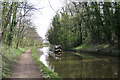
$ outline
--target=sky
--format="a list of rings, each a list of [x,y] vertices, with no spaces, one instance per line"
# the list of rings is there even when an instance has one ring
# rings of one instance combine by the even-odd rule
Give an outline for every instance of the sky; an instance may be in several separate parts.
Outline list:
[[[34,11],[32,17],[32,21],[33,25],[35,25],[37,31],[40,36],[44,39],[45,39],[45,35],[49,28],[49,24],[51,23],[52,19],[58,10],[62,8],[61,7],[65,6],[64,5],[64,2],[62,2],[66,0],[29,0],[29,3],[35,5],[36,8],[41,8],[38,10]]]

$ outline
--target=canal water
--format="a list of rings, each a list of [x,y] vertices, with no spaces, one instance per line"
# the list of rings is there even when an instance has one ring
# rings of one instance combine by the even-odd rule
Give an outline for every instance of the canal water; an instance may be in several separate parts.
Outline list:
[[[112,57],[98,57],[90,55],[83,53],[80,54],[83,56],[79,56],[75,54],[77,53],[69,52],[62,52],[61,60],[57,60],[54,58],[55,57],[49,54],[54,54],[53,52],[49,51],[49,47],[44,47],[37,50],[41,53],[39,55],[40,61],[42,61],[44,65],[50,69],[51,70],[57,73],[58,73],[61,78],[118,78],[118,65],[119,61],[118,58]],[[84,56],[86,57],[83,57]]]

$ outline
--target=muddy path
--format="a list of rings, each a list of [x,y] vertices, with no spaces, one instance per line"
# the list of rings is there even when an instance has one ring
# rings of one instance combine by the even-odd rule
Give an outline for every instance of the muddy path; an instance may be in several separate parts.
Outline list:
[[[37,64],[35,62],[32,57],[31,50],[32,49],[30,49],[26,51],[22,53],[22,54],[18,59],[15,65],[14,64],[12,70],[13,68],[12,73],[11,79],[12,78],[41,78],[42,77],[40,72],[39,71]]]

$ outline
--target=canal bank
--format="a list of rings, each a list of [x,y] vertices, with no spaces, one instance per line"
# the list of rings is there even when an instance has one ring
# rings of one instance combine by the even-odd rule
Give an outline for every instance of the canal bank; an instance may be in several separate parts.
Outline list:
[[[116,46],[118,45],[112,45],[112,46],[108,44],[95,45],[91,44],[82,44],[82,45],[75,47],[71,49],[65,50],[66,51],[70,52],[68,51],[73,52],[82,53],[86,53],[91,54],[97,56],[107,56],[120,57],[120,51],[118,47]]]
[[[33,47],[32,52],[32,56],[37,63],[39,67],[39,71],[41,72],[42,76],[42,78],[54,78],[52,79],[54,80],[54,79],[57,80],[55,79],[60,80],[56,78],[59,78],[58,74],[53,71],[48,69],[44,63],[39,60],[39,56],[41,53],[42,52],[38,52],[35,47],[34,49]]]
[[[50,55],[48,54],[52,54],[54,53],[49,51],[49,47],[44,47],[39,49],[38,48],[38,52],[42,53],[38,55],[39,59],[48,69],[53,71],[57,73],[61,78],[118,78],[118,66],[119,60],[115,57],[98,57],[91,55],[86,54],[83,56],[87,56],[86,58],[84,57],[79,56],[74,52],[62,52],[61,60],[57,60],[53,57]],[[82,56],[82,53],[78,53],[81,54]]]

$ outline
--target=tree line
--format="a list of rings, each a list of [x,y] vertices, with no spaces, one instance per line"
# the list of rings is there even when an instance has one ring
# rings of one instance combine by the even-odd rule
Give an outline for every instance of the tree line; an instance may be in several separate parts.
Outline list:
[[[1,12],[2,14],[1,24],[2,24],[0,28],[1,32],[1,37],[0,39],[2,44],[6,45],[6,46],[18,48],[19,46],[23,47],[32,45],[37,44],[38,44],[38,45],[42,43],[43,42],[39,42],[34,39],[34,37],[30,37],[36,35],[40,38],[40,40],[42,39],[37,33],[34,27],[34,24],[33,26],[31,22],[31,18],[30,16],[32,15],[31,12],[37,9],[33,7],[35,6],[29,4],[26,2],[2,2],[0,3],[2,8]],[[31,28],[33,29],[30,29]],[[29,36],[30,35],[32,36]]]
[[[32,24],[31,19],[32,13],[34,10],[38,10],[34,7],[35,6],[27,3],[29,2],[10,2],[0,1],[0,32],[0,65],[2,64],[2,66],[0,66],[0,68],[2,72],[1,74],[0,72],[0,77],[6,77],[11,76],[12,71],[11,70],[13,69],[11,69],[16,60],[16,57],[20,56],[21,53],[25,50],[31,47],[38,46],[40,46],[42,43],[42,39],[38,34],[36,31],[35,26]]]
[[[50,43],[54,45],[55,44],[60,44],[62,45],[64,49],[72,48],[80,45],[85,43],[98,44],[117,44],[117,45],[120,49],[120,27],[119,29],[120,25],[120,2],[73,2],[69,4],[68,4],[59,11],[54,17],[52,21],[51,26],[47,33],[47,37]]]

